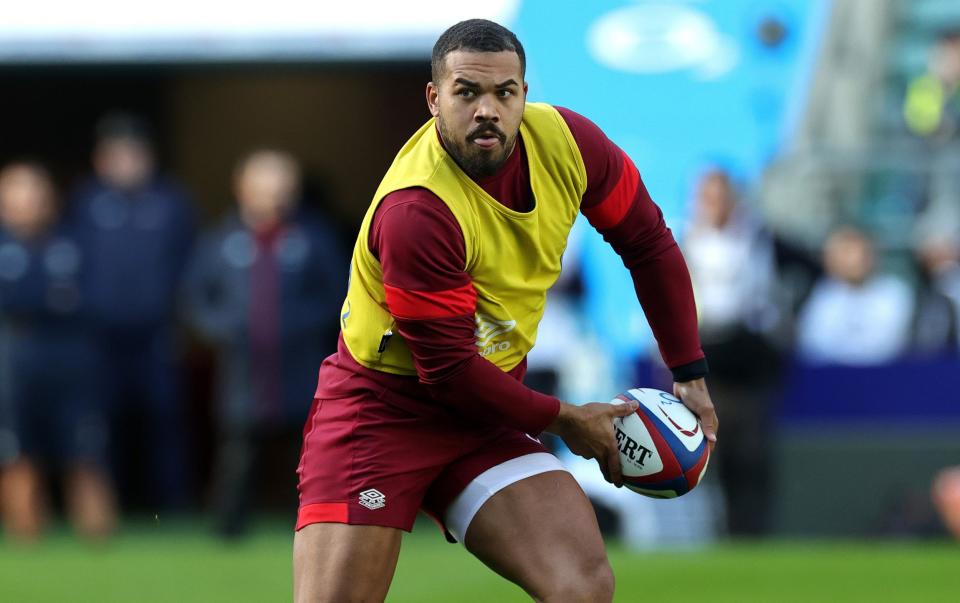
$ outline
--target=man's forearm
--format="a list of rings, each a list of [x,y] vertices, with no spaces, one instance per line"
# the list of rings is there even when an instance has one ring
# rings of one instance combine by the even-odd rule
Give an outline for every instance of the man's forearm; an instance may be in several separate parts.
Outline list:
[[[658,256],[629,266],[637,295],[659,346],[664,362],[673,370],[675,381],[687,381],[705,375],[707,368],[699,338],[696,309],[689,273],[679,248],[673,245]]]
[[[554,422],[561,410],[561,404],[558,399],[532,390],[482,357],[476,355],[466,361],[462,367],[441,381],[427,384],[432,396],[439,402],[445,404],[466,415],[488,423],[506,425],[535,436],[539,434]]]

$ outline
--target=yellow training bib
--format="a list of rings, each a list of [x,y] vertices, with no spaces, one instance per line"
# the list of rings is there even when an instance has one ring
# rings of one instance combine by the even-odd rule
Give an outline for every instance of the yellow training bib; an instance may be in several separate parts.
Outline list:
[[[546,292],[559,276],[562,256],[586,186],[586,174],[581,154],[566,124],[557,110],[547,104],[527,103],[520,129],[527,155],[534,205],[530,212],[514,212],[490,196],[462,171],[438,140],[434,118],[424,124],[402,148],[383,179],[364,218],[354,248],[348,292],[341,314],[341,327],[346,345],[355,359],[365,367],[398,375],[416,375],[414,364],[404,340],[394,332],[395,326],[387,307],[380,264],[369,250],[368,241],[373,216],[381,200],[393,191],[416,187],[428,188],[447,205],[458,222],[465,240],[466,267],[477,293],[476,332],[478,353],[506,372],[517,366],[534,345],[544,309]]]

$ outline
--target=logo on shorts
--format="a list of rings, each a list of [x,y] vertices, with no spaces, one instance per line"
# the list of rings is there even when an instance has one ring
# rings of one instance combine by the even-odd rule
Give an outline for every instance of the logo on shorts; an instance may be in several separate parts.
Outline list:
[[[384,494],[375,489],[370,489],[360,493],[359,498],[359,504],[371,510],[375,510],[384,507],[385,505],[386,498]]]

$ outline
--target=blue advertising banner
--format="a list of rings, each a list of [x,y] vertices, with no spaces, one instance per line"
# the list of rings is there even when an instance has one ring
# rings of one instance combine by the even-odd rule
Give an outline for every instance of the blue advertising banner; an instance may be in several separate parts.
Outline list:
[[[527,50],[530,99],[566,106],[592,119],[633,158],[652,196],[678,236],[682,233],[688,199],[695,176],[709,165],[723,165],[742,181],[753,181],[788,138],[805,102],[821,34],[829,15],[830,0],[617,1],[527,0],[521,4],[513,26]],[[582,262],[586,287],[588,321],[604,343],[612,346],[617,358],[635,358],[648,350],[651,338],[626,270],[606,244],[594,232],[583,233]]]

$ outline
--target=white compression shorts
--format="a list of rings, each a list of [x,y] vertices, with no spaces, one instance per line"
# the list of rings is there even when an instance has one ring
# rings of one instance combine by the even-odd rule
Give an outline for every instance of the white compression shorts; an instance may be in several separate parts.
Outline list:
[[[444,520],[446,528],[460,543],[464,543],[464,537],[471,522],[484,503],[500,490],[527,477],[556,470],[568,471],[555,456],[549,453],[539,452],[516,457],[490,468],[472,480],[447,509]]]

